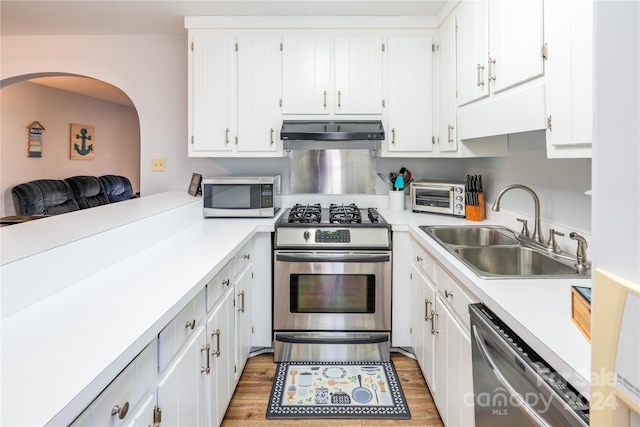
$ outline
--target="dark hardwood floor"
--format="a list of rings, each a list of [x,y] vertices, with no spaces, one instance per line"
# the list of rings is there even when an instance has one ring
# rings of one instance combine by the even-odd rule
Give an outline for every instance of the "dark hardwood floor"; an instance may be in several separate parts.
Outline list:
[[[394,364],[412,416],[411,420],[374,420],[330,419],[308,420],[297,419],[291,420],[267,420],[265,416],[269,397],[276,368],[272,353],[265,353],[249,359],[247,363],[223,420],[222,427],[251,426],[315,426],[319,427],[332,426],[350,427],[361,426],[388,426],[392,425],[434,427],[443,425],[437,409],[416,361],[399,353],[393,353],[391,358]]]

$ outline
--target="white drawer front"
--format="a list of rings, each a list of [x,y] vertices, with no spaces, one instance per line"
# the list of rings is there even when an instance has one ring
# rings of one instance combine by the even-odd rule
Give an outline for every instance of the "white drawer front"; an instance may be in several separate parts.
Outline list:
[[[231,270],[231,264],[235,261],[231,259],[218,273],[214,278],[209,281],[206,287],[207,297],[207,312],[210,312],[217,304],[220,299],[232,283]]]

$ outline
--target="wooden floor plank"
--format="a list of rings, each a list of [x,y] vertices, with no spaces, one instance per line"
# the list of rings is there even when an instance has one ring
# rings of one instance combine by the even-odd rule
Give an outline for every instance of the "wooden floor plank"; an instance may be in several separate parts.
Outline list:
[[[222,427],[267,426],[299,427],[297,426],[324,427],[338,426],[343,427],[384,426],[443,427],[438,411],[417,363],[414,359],[398,353],[393,353],[391,358],[394,364],[411,413],[411,420],[330,419],[308,420],[301,419],[285,420],[266,420],[267,406],[276,369],[276,365],[273,361],[273,354],[267,353],[250,358],[246,365],[222,423]]]

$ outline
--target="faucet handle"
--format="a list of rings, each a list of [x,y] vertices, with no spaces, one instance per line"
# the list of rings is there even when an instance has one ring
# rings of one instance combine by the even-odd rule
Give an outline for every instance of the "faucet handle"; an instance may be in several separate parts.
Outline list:
[[[558,253],[562,252],[562,251],[558,246],[556,241],[555,238],[556,235],[560,236],[564,236],[564,233],[558,232],[553,229],[549,230],[550,235],[548,240],[547,243],[547,249],[548,251]]]
[[[520,234],[526,236],[526,237],[530,237],[530,233],[527,226],[527,220],[519,218],[517,218],[517,221],[524,223],[521,231]]]

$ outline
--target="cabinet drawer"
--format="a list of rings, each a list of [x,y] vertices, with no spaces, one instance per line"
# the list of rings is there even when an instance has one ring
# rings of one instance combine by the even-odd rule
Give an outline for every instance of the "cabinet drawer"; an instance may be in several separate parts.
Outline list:
[[[240,274],[244,269],[251,261],[251,257],[253,256],[253,251],[252,242],[248,242],[240,251],[238,251],[234,258],[235,260],[235,267],[234,276]]]
[[[470,318],[468,309],[468,305],[480,301],[467,291],[456,281],[438,264],[436,268],[437,285],[438,291],[445,298],[443,298],[450,306],[455,315],[460,319],[462,324],[468,332],[470,329]]]
[[[422,271],[429,279],[433,281],[435,277],[434,271],[435,267],[435,261],[421,245],[414,240],[412,242],[412,262],[419,267]]]
[[[205,295],[205,288],[198,294],[160,333],[158,342],[159,348],[159,358],[158,362],[159,370],[162,371],[177,352],[192,334],[203,319],[206,313]]]
[[[231,265],[235,260],[231,260],[207,283],[206,288],[206,309],[208,313],[215,307],[222,296],[228,290],[231,283]]]
[[[75,426],[120,426],[130,422],[133,417],[133,412],[136,408],[156,378],[156,368],[157,341],[153,340],[109,385],[79,417],[70,425]]]

